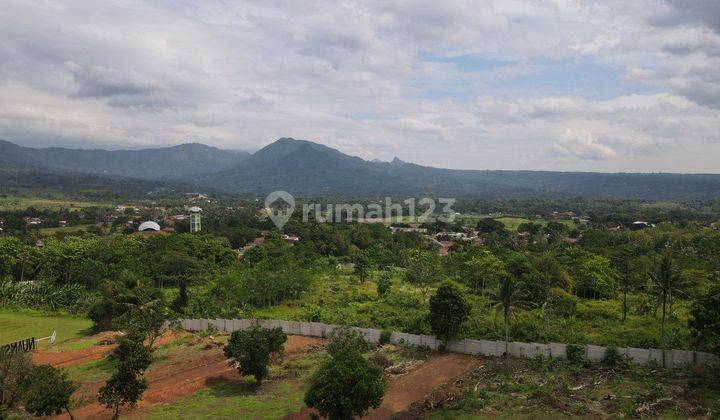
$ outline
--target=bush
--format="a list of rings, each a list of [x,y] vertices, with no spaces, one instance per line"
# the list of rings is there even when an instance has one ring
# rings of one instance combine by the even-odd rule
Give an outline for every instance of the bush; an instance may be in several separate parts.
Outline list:
[[[253,375],[258,386],[267,375],[271,354],[276,353],[282,354],[284,344],[287,339],[281,328],[277,328],[270,330],[263,329],[256,325],[252,328],[245,331],[234,331],[224,349],[225,356],[234,360],[237,364],[237,368],[241,376]]]
[[[576,314],[578,298],[564,290],[556,287],[549,290],[548,302],[554,313],[562,317],[570,317]]]
[[[392,332],[392,331],[387,330],[383,330],[380,335],[380,339],[379,341],[381,345],[385,344],[390,343]]]
[[[392,274],[387,271],[383,271],[377,281],[377,292],[378,296],[383,297],[387,295],[391,291]]]
[[[327,352],[332,355],[347,347],[353,348],[362,353],[371,349],[372,345],[366,341],[364,337],[361,334],[349,327],[340,327],[333,331],[330,336],[330,343],[327,347]]]
[[[624,369],[629,367],[630,363],[630,359],[625,355],[620,354],[619,350],[614,346],[610,346],[606,348],[603,362],[608,366],[622,368]]]
[[[323,362],[310,379],[310,385],[304,399],[307,406],[318,410],[321,415],[327,417],[331,420],[349,419],[366,415],[370,407],[378,408],[386,390],[386,381],[381,368],[362,357],[361,353],[348,341],[341,341],[334,342],[335,347],[331,353],[331,358]]]
[[[585,357],[585,347],[580,345],[568,344],[566,347],[566,354],[568,362],[575,365],[583,364]]]

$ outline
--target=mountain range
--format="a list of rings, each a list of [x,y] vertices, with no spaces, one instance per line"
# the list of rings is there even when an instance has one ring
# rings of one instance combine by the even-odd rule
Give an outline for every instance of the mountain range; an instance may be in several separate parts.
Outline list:
[[[31,148],[0,140],[0,167],[26,171],[32,169],[33,173],[61,171],[65,174],[92,174],[96,176],[111,176],[196,186],[229,193],[260,196],[276,190],[285,190],[297,196],[373,197],[389,195],[396,196],[428,196],[494,198],[585,196],[606,196],[661,200],[694,200],[720,197],[720,175],[704,174],[561,172],[545,171],[477,170],[459,170],[435,168],[404,162],[396,158],[392,162],[370,161],[344,154],[337,150],[311,141],[282,138],[253,153],[225,150],[197,143],[162,148],[135,150],[84,150],[60,148]],[[6,182],[0,179],[0,187]]]

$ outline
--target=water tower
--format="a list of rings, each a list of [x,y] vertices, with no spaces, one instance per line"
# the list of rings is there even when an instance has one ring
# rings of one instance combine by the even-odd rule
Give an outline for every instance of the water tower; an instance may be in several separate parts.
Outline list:
[[[200,214],[202,210],[200,207],[195,206],[188,209],[190,213],[190,232],[192,233],[201,232],[201,216]]]

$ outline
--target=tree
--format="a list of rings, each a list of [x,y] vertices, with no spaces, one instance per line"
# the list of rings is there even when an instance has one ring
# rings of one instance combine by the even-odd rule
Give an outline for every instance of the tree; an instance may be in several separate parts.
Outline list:
[[[707,293],[697,299],[692,305],[690,311],[689,328],[694,341],[699,346],[709,351],[716,353],[720,353],[720,285],[713,285]]]
[[[354,258],[354,272],[358,277],[361,284],[365,282],[371,271],[373,267],[372,261],[369,256],[364,253],[365,252],[361,252]]]
[[[71,396],[78,387],[69,380],[65,371],[57,369],[50,365],[40,365],[32,367],[28,379],[28,388],[23,399],[25,410],[35,416],[45,416],[58,415],[62,413],[63,409],[67,412],[71,419],[75,419],[69,408]]]
[[[407,281],[417,286],[421,289],[424,298],[426,297],[429,287],[436,283],[439,277],[439,265],[437,253],[433,252],[428,252],[417,250],[410,250],[406,255],[406,263],[407,267],[406,276]]]
[[[391,288],[392,284],[392,273],[388,271],[383,271],[377,281],[377,290],[378,296],[382,297],[388,294]]]
[[[241,376],[254,375],[258,387],[267,375],[270,356],[274,353],[282,354],[284,344],[287,339],[281,328],[277,328],[270,330],[263,329],[256,325],[250,329],[245,331],[234,331],[224,349],[224,353],[226,357],[233,359]]]
[[[438,288],[435,294],[430,299],[430,306],[429,323],[434,334],[443,341],[443,349],[447,346],[448,341],[452,338],[456,337],[463,322],[467,320],[469,316],[471,308],[461,290],[456,286],[450,282],[446,282]]]
[[[484,295],[486,285],[491,284],[495,284],[507,274],[504,265],[500,259],[496,257],[493,253],[487,250],[481,250],[478,254],[473,256],[470,260],[465,263],[467,267],[467,276],[466,280],[468,285],[477,293]]]
[[[5,410],[9,410],[14,409],[21,400],[25,393],[28,383],[27,379],[32,366],[30,354],[22,352],[8,352],[0,350],[0,415]]]
[[[505,225],[501,222],[495,219],[489,218],[482,218],[477,222],[476,228],[479,232],[483,233],[487,233],[500,232],[505,231]]]
[[[673,296],[678,294],[682,294],[687,284],[687,280],[682,277],[676,268],[674,261],[669,252],[665,252],[662,257],[660,263],[657,267],[655,272],[650,273],[651,289],[661,305],[662,311],[660,338],[660,343],[662,351],[663,366],[666,366],[665,324],[666,322],[666,306]]]
[[[132,330],[119,340],[117,348],[113,351],[112,356],[116,361],[116,370],[103,387],[99,389],[98,401],[105,406],[114,410],[113,419],[119,418],[120,408],[127,405],[133,407],[142,396],[148,385],[143,375],[145,370],[150,366],[152,347],[144,344],[145,336],[136,330]]]
[[[513,315],[516,308],[526,306],[526,302],[523,298],[521,294],[520,284],[514,276],[508,274],[500,283],[497,291],[491,295],[491,299],[496,310],[496,314],[502,311],[504,319],[505,347],[505,353],[508,354],[509,340],[509,318]]]
[[[173,301],[171,304],[171,308],[176,312],[181,312],[188,304],[189,300],[187,292],[187,285],[185,280],[180,280],[179,287],[179,293],[177,297]]]
[[[323,361],[310,380],[310,386],[305,396],[305,404],[318,410],[322,416],[326,416],[331,420],[343,420],[367,415],[369,408],[378,408],[385,393],[386,383],[382,369],[373,363],[365,359],[359,351],[351,344],[338,344],[332,350],[330,359]]]

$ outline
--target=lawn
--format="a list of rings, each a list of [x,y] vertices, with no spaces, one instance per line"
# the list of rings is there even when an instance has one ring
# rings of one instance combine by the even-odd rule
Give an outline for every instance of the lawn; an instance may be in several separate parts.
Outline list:
[[[50,315],[35,311],[27,310],[12,310],[0,309],[0,344],[4,344],[27,338],[34,337],[38,338],[49,336],[53,330],[57,331],[57,343],[62,343],[71,340],[80,338],[86,335],[86,331],[92,326],[92,322],[87,319],[66,315]],[[41,342],[41,346],[46,346],[45,342]]]

